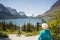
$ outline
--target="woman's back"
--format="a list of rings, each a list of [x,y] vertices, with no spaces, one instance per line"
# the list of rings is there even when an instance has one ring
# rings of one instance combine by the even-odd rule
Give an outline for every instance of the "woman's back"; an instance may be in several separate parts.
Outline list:
[[[38,40],[52,40],[52,37],[49,30],[42,30],[40,33]]]

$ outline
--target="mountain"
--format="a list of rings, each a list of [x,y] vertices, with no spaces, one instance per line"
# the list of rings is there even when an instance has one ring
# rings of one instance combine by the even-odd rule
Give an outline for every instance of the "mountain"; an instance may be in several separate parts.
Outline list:
[[[0,4],[0,19],[10,19],[21,18],[28,18],[25,14],[24,12],[19,12],[19,13],[16,11],[17,10],[10,7],[6,7],[2,4]]]
[[[57,1],[52,5],[51,10],[56,10],[60,9],[60,0]]]
[[[20,16],[16,10],[11,8],[12,7],[6,7],[10,12],[10,13],[18,18],[20,18]]]
[[[33,14],[30,16],[28,17],[30,18],[35,18]]]
[[[16,17],[15,16],[11,14],[9,10],[7,9],[6,8],[3,4],[0,4],[0,19],[12,18]]]
[[[60,0],[57,0],[48,11],[47,11],[43,14],[42,15],[38,15],[37,18],[49,19],[54,17],[51,15],[55,14],[53,13],[60,9]]]
[[[28,16],[24,13],[26,12],[19,12],[20,17],[23,18],[28,18]]]

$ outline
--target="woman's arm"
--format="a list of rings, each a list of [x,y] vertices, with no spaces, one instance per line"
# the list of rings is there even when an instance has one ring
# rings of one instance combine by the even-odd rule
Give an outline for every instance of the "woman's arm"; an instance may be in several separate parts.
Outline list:
[[[42,32],[40,32],[38,39],[38,40],[42,40]]]
[[[51,33],[50,34],[50,40],[53,40]]]

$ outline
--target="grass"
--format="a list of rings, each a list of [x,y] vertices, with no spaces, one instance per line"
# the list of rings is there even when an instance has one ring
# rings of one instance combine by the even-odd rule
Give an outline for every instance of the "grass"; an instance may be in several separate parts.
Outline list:
[[[36,31],[30,32],[23,32],[22,30],[22,34],[26,36],[33,36],[38,35],[40,31]]]
[[[12,32],[8,30],[6,31],[0,31],[0,37],[4,38],[8,38],[8,34],[18,34],[18,31],[14,31]]]
[[[8,33],[2,31],[2,33],[0,30],[0,37],[4,38],[8,38]]]

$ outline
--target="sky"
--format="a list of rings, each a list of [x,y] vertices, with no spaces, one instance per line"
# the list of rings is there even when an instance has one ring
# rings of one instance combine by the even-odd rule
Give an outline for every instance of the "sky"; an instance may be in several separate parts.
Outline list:
[[[0,3],[7,7],[10,7],[17,10],[17,12],[22,11],[23,13],[24,11],[27,16],[31,16],[33,14],[35,16],[43,14],[45,12],[51,8],[51,6],[58,0],[0,0]]]

